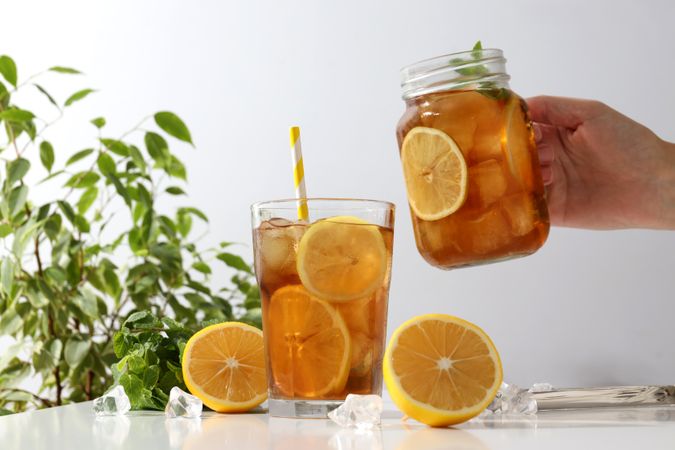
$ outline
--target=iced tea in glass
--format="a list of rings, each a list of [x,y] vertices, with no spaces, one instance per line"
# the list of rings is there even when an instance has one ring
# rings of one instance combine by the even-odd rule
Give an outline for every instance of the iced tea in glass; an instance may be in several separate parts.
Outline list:
[[[264,337],[269,388],[269,410],[271,415],[286,417],[323,417],[342,402],[347,394],[380,394],[382,387],[382,360],[386,330],[387,301],[391,269],[394,217],[394,205],[386,202],[346,199],[306,199],[310,221],[297,220],[297,200],[284,200],[258,203],[252,206],[255,270],[261,293]]]
[[[526,103],[509,88],[502,50],[492,49],[472,51],[438,57],[409,66],[402,70],[403,97],[407,107],[396,128],[418,251],[430,264],[445,269],[491,262],[531,254],[543,245],[549,232],[549,218],[536,149]]]

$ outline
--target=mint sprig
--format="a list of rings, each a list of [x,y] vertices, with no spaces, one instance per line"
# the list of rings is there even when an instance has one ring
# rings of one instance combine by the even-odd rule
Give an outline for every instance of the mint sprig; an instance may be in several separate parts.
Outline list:
[[[114,336],[113,345],[115,354],[120,360],[112,366],[112,372],[115,383],[123,386],[129,398],[133,410],[144,409],[163,410],[172,387],[177,386],[186,391],[181,369],[181,356],[187,341],[195,331],[168,317],[158,318],[146,310],[132,313]]]
[[[493,100],[507,100],[510,95],[510,90],[505,88],[498,87],[493,81],[478,81],[478,86],[476,90],[481,94]],[[474,64],[468,67],[459,67],[454,70],[461,75],[470,79],[479,79],[491,72],[485,64]],[[471,51],[471,58],[452,58],[449,62],[451,66],[459,66],[474,62],[477,62],[483,59],[483,48],[482,43],[479,39],[474,45]]]

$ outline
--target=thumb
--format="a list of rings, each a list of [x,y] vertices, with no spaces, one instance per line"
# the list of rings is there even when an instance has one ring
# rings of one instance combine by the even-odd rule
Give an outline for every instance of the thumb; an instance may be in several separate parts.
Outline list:
[[[535,122],[537,122],[565,128],[576,129],[580,124],[589,119],[599,115],[602,103],[596,101],[563,97],[545,96],[538,96],[527,99],[531,119]]]

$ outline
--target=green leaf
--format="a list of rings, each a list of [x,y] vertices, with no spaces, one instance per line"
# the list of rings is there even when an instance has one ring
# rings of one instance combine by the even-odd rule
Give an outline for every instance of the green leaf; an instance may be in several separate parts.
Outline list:
[[[139,183],[137,186],[138,188],[138,194],[140,202],[149,210],[152,209],[153,205],[153,200],[151,195],[144,185]]]
[[[55,158],[54,155],[54,151],[53,147],[49,141],[43,141],[40,145],[40,158],[43,165],[50,173],[53,166]]]
[[[198,271],[204,274],[211,274],[211,269],[209,265],[203,262],[199,261],[193,264],[193,268]]]
[[[69,366],[74,368],[82,362],[91,348],[91,341],[77,336],[72,336],[67,341],[65,347],[64,355],[66,362]]]
[[[87,149],[81,150],[74,154],[67,160],[65,165],[68,166],[86,157],[95,151],[91,148]]]
[[[4,84],[0,81],[0,107],[3,108],[7,108],[9,104],[9,101],[11,96]]]
[[[105,175],[109,173],[115,174],[117,171],[115,162],[111,156],[106,153],[101,153],[97,160],[97,165],[100,171]]]
[[[55,240],[61,228],[62,222],[61,216],[57,214],[52,214],[45,223],[44,228],[46,234],[51,240]]]
[[[181,207],[183,208],[179,208],[178,213],[179,215],[184,214],[191,214],[195,216],[208,223],[208,218],[203,212],[196,208],[192,207]]]
[[[66,217],[71,223],[74,222],[75,214],[74,210],[70,204],[64,201],[58,200],[57,204]]]
[[[480,40],[478,40],[472,49],[472,56],[476,59],[480,59],[482,56],[482,44]]]
[[[77,296],[71,301],[81,309],[85,314],[93,319],[98,318],[98,308],[96,296],[92,292],[86,291]]]
[[[44,272],[45,276],[57,285],[61,285],[65,283],[67,278],[65,272],[59,267],[55,266],[51,266],[46,268]]]
[[[98,197],[99,190],[96,186],[92,186],[85,190],[81,196],[77,203],[77,207],[78,211],[81,215],[85,214]]]
[[[22,158],[18,158],[8,163],[7,174],[8,172],[7,181],[7,185],[12,186],[16,182],[22,179],[26,174],[30,168],[30,162],[26,159]]]
[[[95,90],[87,88],[76,92],[69,97],[64,103],[64,106],[67,107],[78,101],[82,100],[90,94],[94,92],[95,92]]]
[[[118,140],[106,138],[101,138],[100,142],[113,153],[123,157],[128,157],[130,152],[128,147],[122,142]]]
[[[233,268],[237,270],[243,271],[249,273],[253,273],[250,267],[240,256],[229,253],[224,252],[218,254],[217,258],[222,261],[228,266]]]
[[[12,217],[16,214],[23,208],[26,203],[28,193],[29,189],[26,185],[21,185],[23,186],[18,186],[11,191],[10,193],[8,202],[10,211],[10,216]]]
[[[33,113],[29,111],[15,108],[16,109],[11,109],[0,111],[0,120],[5,120],[13,122],[24,122],[32,120],[35,117]]]
[[[88,221],[83,216],[78,214],[74,218],[73,223],[80,232],[84,233],[88,233],[90,230],[90,225]]]
[[[15,265],[11,258],[5,256],[2,260],[2,264],[0,272],[0,282],[2,289],[8,296],[11,295],[12,288],[14,283],[14,279]]]
[[[166,169],[167,173],[171,176],[181,179],[185,181],[187,178],[186,170],[185,167],[181,161],[173,155],[171,155],[168,166]]]
[[[60,109],[59,105],[58,104],[54,98],[41,86],[35,83],[33,84],[48,100],[48,101],[59,109]]]
[[[153,132],[145,132],[144,140],[148,153],[151,157],[161,167],[165,167],[170,160],[170,155],[167,142],[161,135]]]
[[[146,169],[146,163],[140,151],[137,147],[132,145],[129,148],[131,158],[134,163],[139,169],[141,172],[145,173]]]
[[[160,128],[168,134],[180,140],[193,144],[189,130],[183,121],[178,116],[171,112],[159,112],[154,115],[155,122]]]
[[[0,73],[12,86],[17,87],[17,70],[16,65],[12,58],[6,55],[2,55],[0,58]]]
[[[82,72],[72,68],[60,66],[54,66],[50,68],[49,69],[49,70],[55,72],[65,74],[82,74]]]
[[[2,223],[1,225],[0,223],[0,238],[3,238],[7,236],[12,233],[13,229],[10,225],[6,223]]]
[[[106,122],[105,118],[101,117],[98,117],[93,119],[89,122],[92,123],[96,128],[100,129],[106,125]]]
[[[186,195],[185,191],[179,187],[177,186],[171,186],[165,189],[166,192],[172,195]]]
[[[115,186],[116,190],[123,198],[128,207],[132,206],[131,202],[131,198],[127,189],[121,182],[117,176],[117,175],[113,173],[108,172],[104,174],[113,184]]]
[[[21,316],[12,308],[5,311],[0,319],[0,335],[12,335],[17,332],[21,328],[23,324],[23,320]]]
[[[100,177],[98,174],[92,171],[84,171],[75,174],[66,182],[65,186],[69,187],[78,188],[87,188],[94,185],[99,181]]]

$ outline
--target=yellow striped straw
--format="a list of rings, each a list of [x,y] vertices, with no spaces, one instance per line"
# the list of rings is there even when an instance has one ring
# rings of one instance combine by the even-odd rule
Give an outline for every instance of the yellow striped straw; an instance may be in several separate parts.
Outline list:
[[[297,209],[298,219],[302,221],[309,221],[308,210],[306,199],[307,197],[304,176],[304,168],[301,148],[300,135],[300,128],[296,126],[290,127],[290,141],[293,166],[293,171],[295,191],[295,195],[298,200]]]

